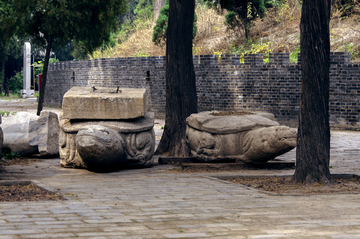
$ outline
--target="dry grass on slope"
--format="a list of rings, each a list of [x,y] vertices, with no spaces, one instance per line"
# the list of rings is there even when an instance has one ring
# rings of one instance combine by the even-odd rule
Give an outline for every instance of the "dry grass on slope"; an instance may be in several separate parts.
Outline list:
[[[229,44],[228,34],[225,34],[226,30],[226,26],[223,24],[225,16],[217,14],[215,10],[206,8],[205,6],[198,6],[196,10],[198,20],[197,25],[198,30],[197,35],[194,40],[194,51],[201,54],[212,54],[214,50],[220,49],[225,47]],[[134,32],[126,41],[102,52],[98,51],[94,52],[93,58],[125,57],[142,56],[165,56],[165,46],[157,46],[152,42],[153,26],[149,20],[136,30]]]
[[[251,29],[250,36],[253,40],[257,39],[261,42],[271,42],[272,49],[271,49],[273,53],[285,52],[289,53],[294,51],[300,42],[300,35],[299,28],[301,12],[301,9],[299,5],[297,5],[295,0],[290,0],[292,1],[288,1],[288,5],[277,9],[273,8],[271,9],[267,9],[266,17],[262,20],[258,18],[254,23]],[[244,44],[245,42],[238,41],[237,44]]]
[[[250,34],[250,40],[246,43],[242,28],[237,32],[227,31],[224,22],[225,19],[224,14],[219,14],[214,10],[202,5],[197,6],[196,11],[198,20],[197,25],[198,29],[197,34],[193,42],[193,55],[222,54],[243,54],[246,47],[248,53],[254,53],[271,52],[275,53],[282,52],[290,53],[299,48],[300,40],[300,33],[299,29],[301,12],[301,6],[298,0],[288,0],[280,7],[267,9],[266,15],[263,20],[259,19],[253,22]],[[156,56],[165,56],[165,46],[156,46],[152,41],[153,26],[149,20],[140,26],[135,27],[134,33],[125,42],[118,44],[114,47],[102,52],[98,51],[94,53],[94,58],[123,57]],[[330,29],[331,33],[331,51],[343,51],[352,52],[352,61],[359,61],[360,43],[360,15],[355,13],[350,17],[345,17],[341,15],[341,11],[333,10]]]

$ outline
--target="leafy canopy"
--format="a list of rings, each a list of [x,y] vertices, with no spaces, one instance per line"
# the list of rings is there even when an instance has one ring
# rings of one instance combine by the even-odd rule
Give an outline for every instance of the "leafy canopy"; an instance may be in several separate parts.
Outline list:
[[[12,36],[14,35],[16,27],[16,20],[14,16],[14,9],[11,0],[1,0],[0,3],[0,49],[5,48],[6,46],[9,42]]]
[[[90,53],[97,47],[101,46],[104,40],[108,40],[111,32],[116,30],[119,24],[117,20],[118,16],[122,14],[126,11],[126,0],[12,0],[16,10],[18,22],[22,27],[23,33],[31,36],[36,40],[41,42],[43,46],[50,36],[61,41],[74,40],[83,44],[86,50]]]
[[[258,17],[263,18],[265,11],[265,5],[264,0],[204,0],[208,5],[218,10],[218,11],[227,10],[228,12],[225,16],[225,23],[229,29],[235,30],[238,26],[243,26],[245,33],[246,39],[248,39],[248,34],[250,31],[250,25],[251,21]]]

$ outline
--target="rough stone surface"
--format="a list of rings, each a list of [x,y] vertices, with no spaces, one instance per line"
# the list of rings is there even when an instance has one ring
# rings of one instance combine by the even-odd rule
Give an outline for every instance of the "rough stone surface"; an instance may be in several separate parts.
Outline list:
[[[187,118],[187,139],[190,146],[192,155],[202,162],[231,160],[241,161],[249,163],[265,163],[267,161],[287,152],[296,147],[296,140],[297,134],[296,129],[290,128],[286,126],[281,126],[276,122],[262,116],[255,112],[250,112],[250,114],[240,115],[215,116],[213,112],[203,112],[198,114],[193,114]]]
[[[144,116],[146,108],[146,100],[145,95],[146,89],[127,88],[123,88],[89,87],[72,87],[64,96],[62,108],[63,108],[63,117],[69,119],[131,119]]]
[[[2,125],[4,137],[4,148],[9,148],[13,152],[17,153],[20,155],[27,155],[36,153],[40,153],[42,155],[54,155],[58,154],[58,146],[59,124],[58,117],[56,113],[45,111],[41,111],[40,117],[35,114],[24,112],[17,112],[14,116],[4,117]]]
[[[144,117],[126,121],[85,121],[81,122],[67,119],[60,119],[61,127],[59,145],[61,164],[63,167],[84,168],[96,171],[101,170],[112,170],[127,165],[131,165],[148,166],[152,165],[153,161],[152,157],[155,149],[154,114],[147,112]]]
[[[59,134],[60,128],[58,116],[57,114],[49,111],[42,111],[37,121],[31,121],[29,131],[29,146],[37,146],[38,150],[41,155],[57,155],[59,152]]]
[[[32,154],[37,153],[37,146],[30,146],[29,142],[30,142],[29,136],[30,126],[30,121],[36,121],[39,117],[35,114],[24,112],[18,112],[13,116],[3,117],[2,127],[4,136],[4,148],[9,148],[13,152],[23,155]]]
[[[276,122],[274,117],[272,114],[264,112],[233,112],[228,115],[220,116],[216,116],[222,112],[214,111],[207,111],[194,114],[189,116],[186,121],[189,126],[193,128],[198,130],[216,134],[227,134],[236,133],[249,130],[260,127],[279,126],[279,123]],[[239,113],[238,115],[235,113]]]

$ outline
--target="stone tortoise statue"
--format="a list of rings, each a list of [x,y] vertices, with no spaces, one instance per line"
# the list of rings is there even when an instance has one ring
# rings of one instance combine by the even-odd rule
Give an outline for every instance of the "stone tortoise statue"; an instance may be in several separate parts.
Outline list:
[[[281,126],[274,120],[274,116],[270,113],[258,112],[228,112],[208,111],[190,115],[187,119],[187,127],[186,136],[191,150],[191,154],[201,162],[224,161],[232,161],[259,164],[264,163],[278,156],[287,152],[296,147],[297,130],[286,126]]]
[[[60,163],[62,167],[85,168],[94,171],[100,171],[116,169],[125,165],[139,166],[143,166],[147,167],[153,164],[152,158],[155,146],[155,133],[153,128],[154,122],[154,113],[148,111],[144,117],[128,120],[121,121],[111,120],[80,120],[60,119],[59,151],[61,160]]]

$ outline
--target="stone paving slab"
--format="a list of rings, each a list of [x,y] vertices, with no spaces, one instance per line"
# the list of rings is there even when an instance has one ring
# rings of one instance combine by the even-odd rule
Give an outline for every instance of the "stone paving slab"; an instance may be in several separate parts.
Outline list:
[[[240,175],[291,175],[295,170],[242,170],[234,172],[204,173],[176,173],[171,165],[157,165],[151,168],[118,171],[109,173],[96,173],[81,169],[66,169],[60,167],[59,159],[50,159],[36,164],[24,166],[9,166],[0,175],[1,179],[18,180],[31,180],[46,189],[59,192],[66,197],[66,201],[9,202],[0,202],[0,239],[5,238],[250,238],[360,238],[360,194],[337,194],[290,196],[275,196],[244,188],[239,185],[215,179],[211,176]],[[339,173],[360,174],[360,132],[333,131],[331,149],[331,173]],[[279,158],[289,160],[296,160],[294,150]]]

